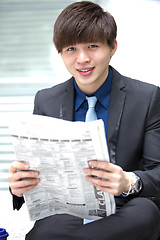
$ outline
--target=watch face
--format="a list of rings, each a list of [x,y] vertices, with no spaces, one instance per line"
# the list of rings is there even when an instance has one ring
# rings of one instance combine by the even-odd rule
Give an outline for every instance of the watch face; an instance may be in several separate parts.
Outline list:
[[[133,188],[137,194],[141,189],[142,187],[142,184],[140,178],[138,176],[134,176],[136,177],[136,180]]]
[[[140,185],[140,181],[138,179],[135,184],[135,191],[138,192],[139,192]]]

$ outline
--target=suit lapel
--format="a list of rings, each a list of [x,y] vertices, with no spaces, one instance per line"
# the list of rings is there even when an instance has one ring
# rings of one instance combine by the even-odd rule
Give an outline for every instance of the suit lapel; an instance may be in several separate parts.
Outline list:
[[[120,123],[123,111],[126,95],[126,94],[124,91],[125,86],[123,78],[116,70],[112,69],[113,71],[113,75],[111,92],[110,101],[109,117],[108,126],[108,146],[110,158],[110,160],[112,163],[116,163],[116,150],[117,146],[118,136],[120,125]]]
[[[60,118],[64,120],[73,121],[74,117],[74,81],[72,77],[68,82],[65,89],[64,90],[64,96],[63,94],[60,108]]]

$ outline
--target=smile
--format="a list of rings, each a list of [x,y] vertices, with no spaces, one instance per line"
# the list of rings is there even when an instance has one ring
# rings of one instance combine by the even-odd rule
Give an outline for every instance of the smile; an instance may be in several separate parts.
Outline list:
[[[94,67],[91,68],[78,70],[80,72],[85,72],[83,73],[88,72],[94,69]]]

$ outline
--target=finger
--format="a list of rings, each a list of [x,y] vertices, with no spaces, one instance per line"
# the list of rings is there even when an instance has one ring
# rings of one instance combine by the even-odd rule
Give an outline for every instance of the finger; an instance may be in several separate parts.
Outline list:
[[[30,178],[34,178],[38,177],[39,173],[36,171],[30,171],[26,170],[28,171],[17,171],[14,173],[10,173],[9,177],[8,175],[8,180],[9,182],[20,181],[21,179]]]
[[[39,183],[40,179],[36,178],[34,179],[27,179],[15,182],[10,183],[10,187],[14,189],[22,188],[26,188],[26,187],[34,185],[38,183]]]
[[[96,186],[97,186],[101,187],[99,186],[103,187],[101,186],[105,187],[109,187],[110,186],[109,181],[100,179],[101,178],[98,178],[90,176],[86,176],[86,180],[87,180]]]
[[[119,185],[113,183],[108,181],[109,180],[104,180],[106,181],[92,177],[86,176],[86,179],[99,189],[102,191],[109,193],[110,193],[117,196],[121,194],[121,190],[119,189]]]
[[[31,179],[33,180],[28,180],[16,182],[9,183],[11,184],[9,185],[13,194],[21,197],[22,196],[24,195],[22,194],[34,188],[40,181],[40,179]]]
[[[112,163],[104,161],[101,161],[97,160],[99,161],[91,160],[93,161],[89,161],[89,166],[92,168],[96,168],[110,172],[117,172],[121,171],[121,167]]]
[[[109,167],[110,163],[105,161],[101,161],[97,160],[99,161],[95,160],[90,160],[92,161],[88,161],[90,162],[88,163],[91,168],[96,168],[106,170],[107,170],[111,167],[110,166]]]
[[[24,188],[12,188],[12,193],[17,196],[20,197],[22,197],[24,193],[32,189],[37,186],[38,183],[34,184],[36,185],[30,185]]]
[[[29,169],[29,165],[25,163],[19,161],[15,161],[10,165],[9,172],[10,173],[15,173],[18,169],[27,170]]]
[[[95,185],[98,189],[104,192],[106,192],[115,196],[119,196],[121,193],[121,192],[113,188],[108,187],[98,186]]]
[[[107,187],[112,188],[116,190],[119,190],[120,186],[120,184],[117,180],[117,182],[113,181],[108,180],[110,179],[95,177],[91,176],[86,176],[86,179],[92,183],[93,184],[100,187],[100,186],[103,187]]]
[[[103,170],[100,170],[88,168],[86,169],[85,167],[84,171],[86,174],[100,178],[105,179],[109,178],[110,173],[107,172]]]

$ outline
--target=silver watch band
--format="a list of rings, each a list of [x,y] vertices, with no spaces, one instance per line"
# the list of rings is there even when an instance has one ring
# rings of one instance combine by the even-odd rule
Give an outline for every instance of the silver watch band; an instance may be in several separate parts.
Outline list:
[[[127,196],[131,194],[134,194],[139,193],[142,188],[142,182],[139,176],[137,175],[133,172],[129,173],[132,175],[130,184],[128,192],[122,192],[122,196],[126,197]]]
[[[142,182],[139,176],[132,172],[132,178],[131,189],[131,193],[129,194],[139,193],[142,188]]]

